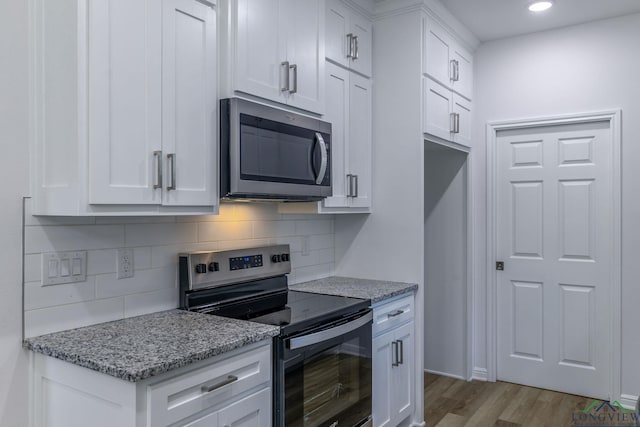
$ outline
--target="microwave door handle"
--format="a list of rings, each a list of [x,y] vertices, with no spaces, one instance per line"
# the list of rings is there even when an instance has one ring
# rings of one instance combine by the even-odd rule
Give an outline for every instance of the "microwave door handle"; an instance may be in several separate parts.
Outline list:
[[[316,139],[318,140],[321,151],[321,163],[319,171],[317,175],[315,183],[318,185],[320,185],[324,179],[327,168],[328,162],[328,155],[327,146],[322,136],[318,131],[315,134]]]
[[[368,312],[367,314],[349,322],[332,328],[289,339],[289,349],[293,350],[311,345],[316,344],[344,335],[361,327],[372,321],[373,317],[372,312]]]

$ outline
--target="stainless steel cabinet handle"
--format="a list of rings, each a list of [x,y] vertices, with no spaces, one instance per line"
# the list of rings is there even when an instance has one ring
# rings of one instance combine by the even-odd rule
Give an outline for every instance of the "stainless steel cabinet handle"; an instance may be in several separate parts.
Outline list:
[[[288,61],[285,61],[281,63],[281,70],[284,69],[285,85],[281,88],[281,92],[285,92],[289,91],[290,80],[289,79],[289,70],[290,66]]]
[[[387,316],[389,318],[398,316],[404,313],[404,310],[396,310],[396,311],[392,313],[388,313]]]
[[[293,89],[289,90],[290,95],[291,94],[293,94],[297,93],[298,81],[298,75],[297,68],[297,64],[294,64],[289,67],[293,70]]]
[[[404,359],[403,354],[404,356],[403,347],[403,341],[401,340],[397,340],[399,348],[399,352],[400,356],[398,362],[398,364],[403,364]]]
[[[459,81],[459,61],[457,60],[455,60],[455,81]]]
[[[162,188],[163,182],[162,184],[163,179],[162,170],[162,151],[158,150],[153,152],[154,157],[156,160],[156,179],[153,188],[156,189]]]
[[[316,178],[315,184],[320,185],[324,179],[328,163],[328,155],[327,146],[322,136],[318,131],[315,135],[320,145],[321,151],[321,162],[320,169]]]
[[[450,122],[451,120],[450,127],[450,132],[455,134],[459,133],[459,114],[457,113],[450,113]]]
[[[346,175],[348,187],[346,196],[349,197],[353,197],[353,193],[352,176],[354,175],[348,174]]]
[[[353,58],[353,35],[354,34],[350,33],[346,35],[347,39],[347,58]]]
[[[209,393],[224,386],[232,383],[238,380],[238,377],[233,375],[229,375],[226,379],[214,384],[210,385],[206,385],[202,386],[201,391],[204,393]]]
[[[352,57],[352,59],[357,60],[359,57],[359,51],[358,36],[354,36],[353,38],[354,42],[354,53]]]
[[[169,153],[171,154],[167,154],[167,160],[169,163],[171,172],[170,173],[170,185],[167,186],[167,190],[174,190],[176,189],[176,185],[175,164],[175,153]]]
[[[455,60],[450,60],[450,79],[455,82],[460,80],[459,79],[459,61]]]
[[[392,366],[395,367],[399,366],[398,359],[398,345],[397,341],[392,341],[391,346],[392,344]]]
[[[359,176],[357,175],[352,175],[354,176],[355,186],[355,191],[353,197],[356,198],[358,197],[359,193],[359,186],[358,188],[359,180]]]

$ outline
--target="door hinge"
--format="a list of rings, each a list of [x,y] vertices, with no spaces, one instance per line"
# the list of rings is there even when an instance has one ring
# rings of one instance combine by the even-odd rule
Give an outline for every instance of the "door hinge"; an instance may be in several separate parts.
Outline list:
[[[496,270],[501,271],[505,270],[504,269],[504,262],[502,261],[497,261],[496,264]]]

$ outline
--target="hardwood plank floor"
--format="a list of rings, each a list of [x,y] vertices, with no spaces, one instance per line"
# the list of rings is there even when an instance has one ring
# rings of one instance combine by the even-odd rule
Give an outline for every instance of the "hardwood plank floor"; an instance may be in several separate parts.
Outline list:
[[[468,382],[437,375],[425,373],[425,413],[426,427],[560,427],[570,427],[574,425],[574,412],[586,409],[595,399],[503,382],[494,383],[477,381]],[[628,421],[614,424],[622,426],[636,426],[630,418]],[[603,413],[616,413],[603,407]]]

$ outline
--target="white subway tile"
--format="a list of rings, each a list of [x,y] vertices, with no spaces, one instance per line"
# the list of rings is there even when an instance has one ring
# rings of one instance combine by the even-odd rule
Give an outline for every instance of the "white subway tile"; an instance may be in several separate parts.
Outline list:
[[[42,265],[41,254],[30,254],[24,256],[24,282],[41,282],[42,278]]]
[[[333,233],[333,219],[325,219],[321,220],[315,219],[317,220],[299,220],[295,221],[296,227],[296,235],[312,235],[329,234]]]
[[[168,289],[157,291],[124,296],[125,301],[124,306],[124,314],[125,318],[167,310],[176,308],[178,305],[178,293],[176,289]]]
[[[278,220],[283,217],[277,212],[277,203],[264,202],[262,203],[234,203],[235,208],[232,215],[236,220],[249,220],[253,221],[266,220]]]
[[[294,269],[295,277],[295,282],[290,280],[290,284],[297,283],[301,283],[313,280],[315,280],[335,275],[335,267],[334,263],[328,263],[326,264],[315,265],[304,267]]]
[[[219,250],[226,250],[246,248],[264,246],[270,245],[270,241],[267,239],[245,239],[243,240],[238,240],[222,241],[218,242],[218,246]]]
[[[309,246],[310,250],[330,249],[334,248],[334,234],[324,234],[322,235],[311,235],[309,241],[310,239]]]
[[[151,259],[151,247],[134,247],[134,253],[133,262],[134,270],[143,270],[152,268]]]
[[[248,239],[252,237],[252,224],[248,221],[237,221],[233,222],[223,222],[201,223],[198,224],[198,239],[200,242],[211,241],[211,242],[227,240],[235,240]]]
[[[291,252],[300,252],[302,249],[302,238],[298,236],[288,236],[284,237],[276,237],[269,240],[270,244],[289,244]]]
[[[87,256],[87,274],[94,275],[110,273],[114,273],[117,271],[116,266],[117,249],[104,249],[102,250],[96,250],[88,251]]]
[[[290,221],[257,221],[253,223],[253,238],[269,238],[283,236],[291,236],[295,235],[295,223]]]
[[[89,276],[85,282],[45,286],[41,286],[41,281],[25,283],[25,310],[31,310],[62,305],[76,303],[95,299],[95,276]]]
[[[322,264],[333,263],[334,261],[334,248],[324,249],[320,250],[310,251],[309,255],[303,255],[298,252],[293,252],[291,255],[291,263],[294,268],[304,267]]]
[[[177,262],[173,266],[155,269],[143,270],[134,271],[134,277],[118,280],[115,273],[96,276],[96,298],[106,298],[139,293],[163,289],[175,288],[177,294]]]
[[[126,237],[126,243],[127,247],[164,245],[197,241],[197,225],[194,223],[173,223],[169,224],[129,224],[125,225]]]
[[[30,254],[44,252],[87,250],[113,248],[124,246],[124,226],[120,225],[78,225],[76,226],[34,226],[25,228],[25,253]]]
[[[120,297],[79,303],[27,311],[25,313],[25,336],[30,337],[81,327],[114,320],[122,319],[124,315],[124,298]]]

